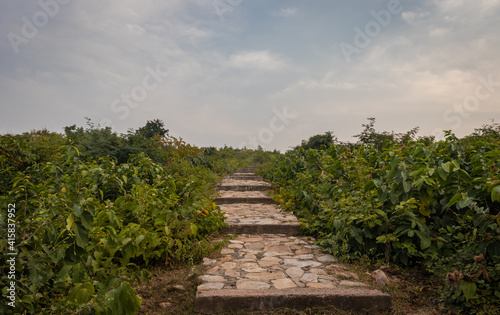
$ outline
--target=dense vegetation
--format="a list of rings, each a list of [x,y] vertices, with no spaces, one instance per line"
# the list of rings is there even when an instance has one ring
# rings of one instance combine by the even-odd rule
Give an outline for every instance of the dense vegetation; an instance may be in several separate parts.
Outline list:
[[[500,124],[485,126],[461,140],[448,131],[445,141],[435,141],[430,137],[416,138],[417,128],[402,134],[375,131],[373,118],[358,136],[358,143],[340,143],[329,133],[311,138],[287,153],[279,156],[261,172],[277,189],[274,197],[284,209],[294,212],[301,222],[305,232],[316,237],[321,245],[336,256],[351,260],[364,259],[398,265],[422,268],[441,277],[443,284],[441,302],[445,309],[456,312],[494,314],[500,304]]]
[[[196,262],[216,245],[211,243],[210,235],[224,226],[223,215],[213,201],[216,186],[221,177],[241,167],[264,162],[271,153],[262,151],[236,150],[229,148],[197,148],[169,135],[160,120],[153,120],[138,130],[119,135],[108,128],[102,128],[89,121],[87,128],[72,126],[66,127],[64,135],[43,130],[17,135],[0,135],[0,202],[2,206],[0,232],[0,246],[3,253],[16,252],[16,313],[43,314],[134,314],[142,302],[132,288],[133,281],[147,281],[148,269],[157,263],[173,267]],[[7,305],[9,256],[3,255],[0,259],[0,271],[3,285],[0,313],[14,313],[13,309]],[[15,208],[16,242],[8,241],[7,206]]]

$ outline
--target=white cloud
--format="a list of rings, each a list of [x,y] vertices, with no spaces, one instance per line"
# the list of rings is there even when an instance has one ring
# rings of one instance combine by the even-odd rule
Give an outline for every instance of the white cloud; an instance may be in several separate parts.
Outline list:
[[[285,17],[287,18],[297,16],[299,12],[299,10],[298,9],[294,7],[289,7],[291,8],[283,8],[278,11],[273,11],[272,13],[274,16]]]
[[[430,30],[429,35],[433,37],[441,37],[447,35],[450,31],[449,29],[443,28],[435,28]]]
[[[231,66],[237,68],[257,69],[264,70],[276,70],[281,69],[286,67],[286,63],[278,56],[273,54],[266,50],[260,50],[258,51],[248,51],[237,54],[230,56],[230,62],[229,60]]]
[[[430,13],[425,11],[419,11],[421,12],[413,11],[406,11],[402,12],[402,17],[409,25],[417,23],[430,15]]]
[[[131,32],[141,36],[144,35],[145,31],[141,26],[133,24],[126,24],[127,27]]]

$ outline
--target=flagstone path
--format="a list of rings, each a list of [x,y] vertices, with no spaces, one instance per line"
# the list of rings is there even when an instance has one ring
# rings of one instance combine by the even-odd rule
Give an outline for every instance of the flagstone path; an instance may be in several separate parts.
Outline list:
[[[269,190],[271,186],[253,173],[254,168],[246,168],[225,179],[221,184],[220,196],[216,200],[222,211],[226,213],[226,221],[229,225],[228,232],[238,236],[230,240],[217,259],[205,258],[203,263],[206,267],[206,273],[200,277],[201,283],[198,287],[195,306],[197,311],[209,314],[226,311],[245,310],[267,310],[280,307],[300,309],[311,307],[332,305],[342,309],[364,309],[381,310],[391,308],[391,297],[387,294],[370,288],[359,280],[357,275],[349,271],[332,256],[324,253],[315,245],[313,237],[299,236],[299,223],[293,214],[282,212],[267,194],[263,187]]]

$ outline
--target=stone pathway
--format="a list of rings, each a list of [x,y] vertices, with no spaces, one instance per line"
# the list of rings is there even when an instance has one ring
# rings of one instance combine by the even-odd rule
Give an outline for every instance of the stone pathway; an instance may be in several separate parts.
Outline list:
[[[388,309],[392,303],[389,295],[370,288],[359,280],[357,275],[350,272],[332,256],[322,252],[311,237],[295,236],[299,231],[299,224],[293,214],[281,212],[264,191],[242,188],[250,182],[252,186],[270,186],[254,175],[248,173],[253,169],[245,169],[222,181],[238,188],[231,190],[222,190],[218,199],[221,210],[226,213],[226,220],[229,224],[228,232],[238,235],[221,250],[219,259],[204,258],[206,273],[200,277],[201,284],[197,287],[196,310],[205,313],[212,313],[237,310],[265,310],[280,307],[303,309],[308,307],[332,305],[338,308],[351,309]],[[266,203],[253,203],[251,199],[268,199]],[[254,180],[248,180],[249,176],[255,176]],[[243,198],[251,201],[242,203]]]

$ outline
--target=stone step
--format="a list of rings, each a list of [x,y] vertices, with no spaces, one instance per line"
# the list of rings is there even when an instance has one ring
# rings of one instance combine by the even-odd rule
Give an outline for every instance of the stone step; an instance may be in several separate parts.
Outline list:
[[[278,204],[274,200],[269,197],[264,191],[242,191],[224,190],[219,192],[219,196],[214,200],[218,205],[225,204],[245,203],[252,204],[260,203],[265,204]]]
[[[270,186],[258,185],[222,185],[218,186],[219,191],[220,190],[224,190],[241,191],[263,191],[270,190]]]
[[[226,204],[244,203],[253,204],[263,203],[264,204],[278,204],[277,202],[272,199],[268,197],[262,197],[264,198],[256,197],[241,197],[225,198],[219,197],[214,200],[215,203],[219,205]]]
[[[209,314],[213,314],[223,312],[242,310],[251,311],[269,311],[278,308],[285,308],[299,310],[303,310],[314,307],[325,307],[332,306],[338,309],[353,311],[363,311],[377,312],[391,309],[392,302],[389,296],[377,290],[373,290],[354,288],[315,289],[311,288],[304,289],[300,288],[297,289],[275,290],[249,290],[227,291],[202,291],[197,293],[196,298],[195,311]]]
[[[247,180],[262,181],[263,179],[263,178],[257,175],[233,175],[225,177],[228,179],[241,180]]]
[[[271,189],[271,185],[265,181],[247,180],[239,180],[229,179],[225,178],[221,183],[218,190],[223,190],[246,191],[263,191]]]
[[[236,204],[224,204],[220,206],[221,211],[225,213],[225,220],[229,225],[226,229],[227,232],[234,234],[298,234],[300,225],[295,216],[291,213],[284,212],[278,209],[276,205],[268,204],[252,204],[238,203]]]
[[[221,250],[221,257],[214,259],[204,258],[206,273],[200,277],[201,283],[198,287],[195,305],[196,311],[207,313],[242,310],[252,311],[256,310],[265,311],[280,307],[299,309],[331,305],[341,309],[356,310],[382,310],[389,309],[391,305],[391,297],[360,282],[357,275],[349,271],[332,256],[321,252],[318,246],[313,245],[314,239],[310,237],[300,237],[276,234],[251,235],[243,234],[230,241],[226,247]]]
[[[259,166],[250,166],[252,167],[248,167],[237,170],[236,173],[241,172],[250,172],[250,173],[255,171],[258,167]]]

